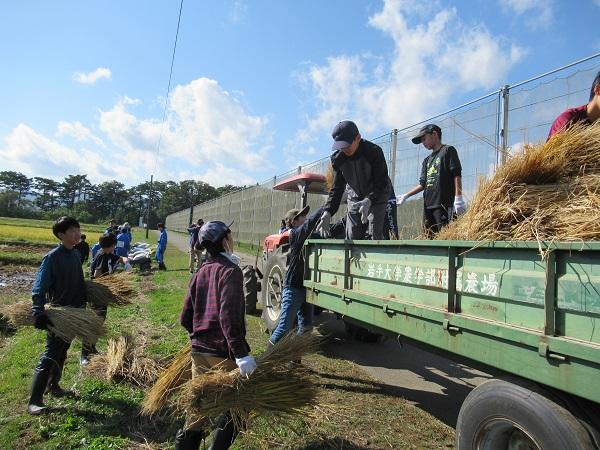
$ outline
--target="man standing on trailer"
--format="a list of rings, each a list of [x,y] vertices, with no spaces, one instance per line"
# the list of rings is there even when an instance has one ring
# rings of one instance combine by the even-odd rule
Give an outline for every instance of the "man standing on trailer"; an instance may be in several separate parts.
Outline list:
[[[411,141],[417,145],[421,143],[432,152],[423,160],[421,174],[419,182],[413,189],[398,197],[397,204],[402,205],[408,197],[423,191],[424,206],[423,227],[430,238],[439,232],[443,226],[447,225],[455,214],[459,215],[465,212],[466,207],[462,194],[461,164],[456,149],[452,146],[446,145],[441,142],[442,132],[440,127],[434,124],[429,124],[421,128],[420,132]]]
[[[558,116],[552,124],[548,137],[549,140],[554,135],[568,128],[576,123],[580,123],[591,124],[600,118],[600,70],[594,78],[590,92],[589,101],[588,103],[578,107],[568,109]]]
[[[347,192],[348,211],[346,218],[346,239],[364,239],[367,233],[375,240],[383,239],[386,210],[388,199],[392,189],[385,157],[381,148],[375,144],[362,138],[355,123],[351,121],[342,121],[334,128],[332,135],[334,142],[332,148],[334,152],[331,159],[334,174],[333,183],[321,217],[315,231],[323,237],[329,237],[331,217],[338,211],[344,192]]]

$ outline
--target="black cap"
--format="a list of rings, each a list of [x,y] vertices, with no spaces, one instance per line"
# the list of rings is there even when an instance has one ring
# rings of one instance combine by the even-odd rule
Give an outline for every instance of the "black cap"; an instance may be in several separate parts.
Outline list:
[[[428,124],[421,128],[419,132],[416,136],[412,138],[412,142],[417,145],[420,144],[422,139],[425,134],[429,134],[435,131],[438,133],[438,137],[441,133],[441,128],[438,126],[434,124]]]
[[[209,221],[203,225],[200,229],[199,234],[199,241],[201,244],[207,241],[215,244],[225,237],[226,233],[230,228],[234,221],[232,221],[227,225],[221,221]]]
[[[355,123],[351,121],[342,121],[336,125],[332,132],[332,136],[334,140],[332,147],[333,151],[345,148],[350,146],[356,137],[360,133]]]

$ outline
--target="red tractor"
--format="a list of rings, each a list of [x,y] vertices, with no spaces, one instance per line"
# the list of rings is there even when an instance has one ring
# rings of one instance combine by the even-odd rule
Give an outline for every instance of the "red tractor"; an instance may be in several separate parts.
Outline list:
[[[289,230],[281,234],[275,234],[267,236],[263,243],[261,296],[262,310],[262,317],[268,330],[272,331],[276,326],[279,319],[284,278],[287,265]],[[272,189],[291,192],[300,192],[301,197],[300,208],[306,207],[308,194],[327,194],[325,176],[314,173],[302,173],[284,180],[275,185]]]

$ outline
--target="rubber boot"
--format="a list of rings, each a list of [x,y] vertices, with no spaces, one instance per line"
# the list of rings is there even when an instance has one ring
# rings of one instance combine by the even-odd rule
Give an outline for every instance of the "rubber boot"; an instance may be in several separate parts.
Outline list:
[[[166,271],[167,269],[164,263],[162,262],[160,262],[159,265],[159,270],[161,270]]]
[[[88,364],[92,355],[94,355],[98,354],[95,344],[82,344],[82,347],[80,359],[80,365],[84,366]]]
[[[41,371],[35,370],[33,379],[30,399],[27,408],[29,414],[34,415],[42,414],[46,409],[43,403],[43,395],[46,388],[49,376],[49,368],[45,368]]]
[[[175,439],[175,450],[198,450],[200,447],[202,441],[206,434],[202,431],[178,429]]]
[[[233,421],[230,414],[224,414],[219,418],[215,431],[213,440],[209,450],[227,450],[231,445],[237,436],[238,430]]]
[[[69,394],[69,392],[64,390],[60,387],[59,382],[62,376],[63,369],[65,360],[54,364],[50,368],[46,392],[53,396],[58,398],[63,397]]]

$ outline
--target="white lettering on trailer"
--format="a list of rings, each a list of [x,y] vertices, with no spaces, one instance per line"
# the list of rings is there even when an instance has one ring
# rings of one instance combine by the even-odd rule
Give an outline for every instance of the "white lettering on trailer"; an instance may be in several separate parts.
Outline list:
[[[478,293],[478,274],[475,272],[468,272],[467,277],[466,283],[467,283],[465,287],[464,292],[469,293]]]
[[[496,282],[496,277],[494,273],[487,275],[489,276],[484,275],[481,284],[481,293],[486,295],[493,296],[497,296],[499,285],[497,280]]]

